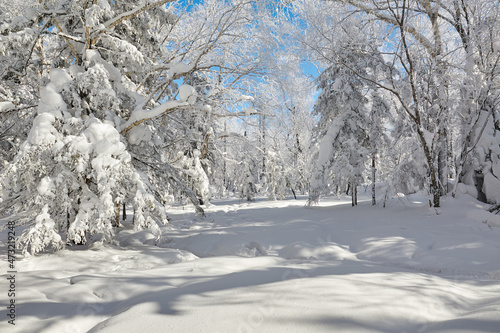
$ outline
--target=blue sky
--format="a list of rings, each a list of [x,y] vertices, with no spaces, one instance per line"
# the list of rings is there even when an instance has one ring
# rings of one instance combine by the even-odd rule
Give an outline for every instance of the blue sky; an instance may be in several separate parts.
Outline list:
[[[307,75],[313,78],[317,78],[319,74],[318,68],[312,63],[308,61],[303,61],[301,64],[301,68],[304,72]],[[197,4],[203,3],[203,0],[177,0],[178,3],[182,6],[196,5]],[[314,100],[315,98],[316,100],[319,94],[319,91],[313,91]],[[187,10],[190,10],[189,6]]]
[[[200,0],[178,0],[177,2],[184,6],[186,6],[190,3],[194,4],[198,4],[204,1]]]

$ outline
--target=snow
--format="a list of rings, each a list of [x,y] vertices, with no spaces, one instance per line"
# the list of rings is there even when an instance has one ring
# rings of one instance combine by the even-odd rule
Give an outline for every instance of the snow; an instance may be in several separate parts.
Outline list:
[[[484,191],[487,197],[491,202],[500,203],[500,180],[491,173],[486,173],[484,177],[483,191]]]
[[[169,70],[169,75],[170,77],[174,77],[177,75],[185,74],[188,73],[193,70],[196,64],[196,63],[187,64],[185,63],[180,62],[178,63],[168,64]]]
[[[340,131],[341,125],[340,126],[341,120],[340,122],[338,118],[331,123],[325,135],[322,139],[320,144],[318,156],[311,180],[311,185],[312,193],[311,197],[313,202],[317,202],[319,198],[319,194],[320,188],[324,186],[324,181],[327,164],[333,156],[333,145],[337,139]]]
[[[52,246],[57,249],[61,248],[62,244],[62,240],[59,234],[54,230],[55,222],[53,221],[48,213],[49,205],[46,205],[42,208],[42,212],[36,217],[35,222],[35,226],[29,230],[26,236],[26,239],[30,240],[30,249],[31,254],[38,252],[45,248]]]
[[[15,105],[11,102],[5,101],[7,102],[0,102],[0,112],[2,112],[10,110],[15,108]]]
[[[64,88],[66,86],[72,81],[71,77],[65,70],[53,68],[49,72],[50,82],[46,86],[41,89],[40,94],[40,101],[38,107],[38,114],[41,115],[45,113],[49,113],[58,118],[61,117],[61,111],[64,111],[68,108],[62,97],[60,93]]]
[[[128,133],[128,142],[134,145],[140,144],[142,142],[150,142],[153,136],[153,132],[152,131],[149,127],[142,124],[141,125],[133,127]]]
[[[106,123],[101,123],[99,120],[95,119],[93,123],[84,131],[84,135],[86,136],[90,143],[94,143],[93,148],[96,155],[104,154],[117,156],[122,154],[125,150],[125,145],[120,142],[120,135],[114,126]]]
[[[239,96],[238,101],[253,101],[255,100],[253,96],[244,95],[240,95],[242,96]]]
[[[54,195],[52,191],[54,190],[53,181],[50,177],[46,176],[47,177],[42,178],[37,188],[38,193],[41,195],[43,195],[53,197]]]
[[[136,108],[132,113],[130,117],[125,124],[121,128],[121,132],[127,129],[134,124],[145,120],[154,118],[170,110],[183,106],[188,106],[189,104],[185,102],[175,100],[171,100],[165,102],[158,106],[150,110],[144,110],[141,108]]]
[[[494,215],[482,209],[474,209],[467,212],[467,217],[472,220],[480,223],[484,223],[492,227],[499,227],[500,229],[500,216],[496,215]]]
[[[61,91],[64,87],[65,85],[69,84],[72,80],[71,76],[65,71],[66,70],[61,69],[54,68],[50,70],[50,74],[49,75],[51,83],[54,85],[57,91]]]
[[[467,195],[458,193],[456,198],[443,198],[440,216],[427,208],[427,196],[411,196],[412,205],[403,205],[398,198],[388,202],[387,208],[371,206],[370,195],[361,189],[360,205],[352,209],[349,197],[334,198],[325,197],[318,206],[305,208],[306,197],[295,200],[267,201],[260,198],[250,203],[229,199],[215,200],[206,210],[207,217],[201,221],[188,206],[174,206],[169,209],[170,224],[161,228],[163,237],[159,240],[147,230],[135,231],[128,220],[118,233],[116,245],[106,245],[98,242],[89,247],[75,246],[55,253],[30,256],[16,262],[19,277],[16,326],[7,326],[7,332],[90,332],[111,333],[134,332],[447,332],[497,332],[500,325],[500,259],[500,229],[487,222],[497,220],[496,216],[486,212],[483,205]],[[2,231],[0,247],[5,248],[7,232]],[[0,293],[0,301],[5,305],[6,293]]]
[[[340,129],[340,125],[338,121],[334,121],[330,126],[326,134],[322,139],[320,146],[319,154],[318,159],[318,166],[323,166],[332,158],[333,154],[333,144],[336,140],[339,134]]]
[[[94,65],[95,67],[100,69],[101,65],[104,68],[105,72],[109,75],[109,79],[118,83],[121,81],[121,74],[119,70],[108,62],[103,59],[102,58],[100,54],[95,50],[90,49],[86,51],[86,57],[89,61],[93,61],[97,64]],[[110,94],[114,94],[116,93],[112,89],[108,88]]]
[[[51,82],[48,85],[41,89],[40,96],[40,103],[38,107],[38,113],[41,114],[46,112],[50,112],[57,116],[61,115],[59,111],[66,110],[66,105],[62,97],[59,93],[60,91],[58,85]]]
[[[28,142],[34,145],[50,145],[55,143],[58,139],[60,135],[57,130],[53,125],[55,118],[53,114],[48,112],[45,112],[40,114],[34,119],[33,123],[33,127],[29,134],[28,138]]]
[[[190,85],[186,84],[182,84],[179,88],[179,95],[180,99],[190,104],[194,104],[196,101],[196,92],[195,88]]]
[[[146,1],[142,0],[138,5],[137,7],[127,12],[125,12],[115,17],[104,22],[104,26],[107,28],[114,25],[119,21],[136,13],[143,9],[146,5]],[[102,5],[101,3],[98,5]]]
[[[197,65],[200,65],[195,61],[190,63],[178,62],[174,62],[158,65],[152,68],[155,70],[164,69],[168,69],[168,77],[171,78],[177,78],[189,73],[193,71]],[[210,64],[205,64],[203,65],[210,68]]]

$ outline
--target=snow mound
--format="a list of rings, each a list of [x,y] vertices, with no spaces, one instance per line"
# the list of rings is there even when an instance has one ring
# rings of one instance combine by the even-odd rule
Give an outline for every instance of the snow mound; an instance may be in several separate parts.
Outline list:
[[[415,241],[402,237],[397,236],[393,237],[389,237],[375,238],[373,237],[362,239],[359,243],[351,245],[351,251],[355,252],[358,259],[379,262],[389,261],[395,263],[403,263],[411,261],[417,249]]]
[[[167,264],[173,264],[185,262],[196,261],[194,260],[200,259],[197,256],[190,252],[182,250],[172,250],[169,254],[168,252]]]
[[[151,245],[155,245],[157,238],[151,231],[147,230],[136,231],[132,230],[124,230],[120,232],[120,239],[119,243],[121,247],[138,246],[146,244]]]
[[[252,241],[245,244],[237,251],[237,255],[244,257],[246,257],[267,256],[268,254],[266,250],[260,243],[253,241]]]
[[[492,174],[491,173],[487,173],[484,177],[484,191],[486,195],[486,196],[490,202],[499,203],[500,203],[500,180]],[[498,164],[494,164],[495,166]]]
[[[155,248],[155,245],[158,245],[159,241],[158,237],[149,230],[139,230],[130,229],[126,230],[121,230],[118,236],[120,247],[132,249],[142,249],[146,251],[151,251],[151,247]],[[162,261],[152,260],[141,260],[145,262],[146,268],[156,267],[161,261],[161,265],[166,264],[171,264],[191,261],[199,259],[198,257],[189,251],[176,249],[161,249],[162,255]],[[132,258],[113,257],[113,262],[120,262],[119,269],[125,266],[135,265],[136,257]],[[129,263],[124,262],[130,259]]]
[[[202,256],[219,256],[223,255],[247,257],[248,258],[262,256],[267,256],[267,251],[260,243],[255,241],[251,241],[243,243],[235,242],[226,243],[221,238],[221,241],[217,242],[209,250],[204,252]]]
[[[321,245],[317,246],[313,246],[307,243],[303,242],[297,242],[288,245],[282,248],[279,252],[280,256],[286,259],[299,259],[304,260],[308,259],[337,260],[352,259],[352,253],[347,250],[336,244]]]
[[[476,222],[484,223],[491,227],[500,227],[500,216],[496,215],[493,214],[487,211],[479,209],[473,209],[469,211],[468,211],[466,217]]]
[[[171,249],[163,249],[161,252],[161,256],[157,256],[155,252],[143,247],[143,251],[142,255],[136,254],[115,254],[107,256],[106,260],[108,263],[107,272],[118,272],[134,270],[144,270],[153,269],[167,265],[193,261],[197,260],[198,257],[187,251]]]

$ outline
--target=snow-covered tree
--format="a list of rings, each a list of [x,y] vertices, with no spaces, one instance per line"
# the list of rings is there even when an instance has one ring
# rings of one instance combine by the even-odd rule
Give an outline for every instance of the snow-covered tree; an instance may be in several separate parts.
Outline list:
[[[34,4],[30,2],[11,1],[13,2],[1,2],[0,7],[0,147],[0,165],[12,160],[17,152],[21,143],[27,138],[30,126],[36,112],[39,88],[43,74],[46,73],[46,65],[45,52],[41,46],[43,32],[46,27],[42,22],[42,17],[30,6]],[[50,40],[45,40],[45,44],[50,44]]]
[[[218,125],[212,112],[242,99],[239,85],[249,73],[259,73],[261,62],[253,56],[254,49],[248,41],[252,36],[252,1],[219,1],[207,0],[187,10],[174,0],[109,2],[105,0],[93,1],[29,1],[14,15],[3,15],[1,25],[3,42],[0,52],[11,57],[1,63],[3,76],[9,79],[29,70],[34,74],[29,76],[32,90],[21,99],[14,96],[16,78],[2,85],[2,113],[36,102],[36,116],[15,157],[6,157],[7,163],[1,174],[2,213],[14,213],[17,221],[27,227],[20,241],[25,251],[36,252],[50,246],[57,248],[66,242],[83,243],[96,237],[111,241],[120,205],[126,203],[134,207],[134,226],[159,232],[158,224],[166,222],[165,205],[171,195],[187,197],[202,215],[200,203],[208,201],[209,156],[215,149],[210,139]]]
[[[489,174],[489,184],[494,184],[496,178],[489,151],[494,151],[497,144],[492,142],[496,106],[498,102],[496,83],[498,79],[498,49],[496,45],[498,38],[498,8],[491,1],[477,0],[466,3],[454,0],[432,1],[357,1],[353,0],[307,1],[292,1],[297,12],[307,23],[308,33],[304,35],[304,46],[320,60],[340,63],[352,71],[356,79],[375,86],[389,94],[391,103],[396,111],[392,124],[398,124],[408,129],[410,136],[392,137],[396,140],[413,140],[412,147],[418,147],[419,152],[410,156],[416,163],[404,164],[414,172],[420,173],[419,177],[406,177],[418,180],[425,179],[424,184],[415,184],[420,188],[425,187],[429,193],[431,206],[440,207],[440,196],[446,195],[449,172],[456,169],[459,180],[468,184],[479,183],[479,174]],[[355,26],[363,26],[355,35],[365,36],[367,48],[362,52],[364,57],[371,57],[373,63],[369,71],[354,65],[350,58],[353,52],[346,52],[338,42],[344,33],[350,34]],[[456,168],[452,163],[453,150],[459,154]],[[491,196],[488,200],[495,202]]]
[[[388,114],[385,105],[381,100],[377,87],[370,82],[360,79],[356,74],[367,75],[384,75],[383,71],[376,67],[383,62],[379,56],[369,54],[376,45],[368,43],[369,39],[363,32],[361,27],[354,22],[350,22],[343,31],[338,31],[335,35],[333,48],[323,50],[318,61],[326,66],[317,80],[320,92],[313,111],[319,118],[316,131],[317,139],[320,143],[318,155],[312,176],[309,204],[317,203],[321,193],[333,191],[346,191],[352,194],[353,200],[353,205],[357,205],[357,187],[365,181],[365,177],[368,169],[367,162],[373,159],[378,149],[382,146],[377,140],[383,141],[383,123]],[[327,28],[316,25],[317,29]],[[382,134],[382,137],[374,137]]]
[[[319,86],[322,90],[315,105],[315,111],[320,117],[319,126],[324,128],[321,141],[317,163],[311,184],[310,203],[317,202],[322,191],[329,187],[344,188],[350,188],[354,198],[357,186],[363,182],[363,173],[364,163],[368,156],[368,151],[366,147],[368,139],[366,128],[368,124],[367,113],[365,105],[368,101],[364,95],[362,86],[358,85],[363,82],[352,80],[353,76],[342,67],[338,68],[330,67],[321,74],[319,80]]]
[[[499,46],[500,26],[500,10],[495,2],[475,0],[461,5],[456,1],[450,2],[443,6],[447,10],[443,15],[443,20],[453,27],[461,48],[456,60],[459,70],[455,83],[454,98],[456,102],[454,106],[460,116],[457,121],[458,135],[454,141],[456,152],[456,178],[468,187],[468,192],[475,194],[480,200],[495,203],[500,203],[498,192],[500,183],[499,150],[500,144],[498,140],[500,131],[498,108],[500,101],[500,50]]]

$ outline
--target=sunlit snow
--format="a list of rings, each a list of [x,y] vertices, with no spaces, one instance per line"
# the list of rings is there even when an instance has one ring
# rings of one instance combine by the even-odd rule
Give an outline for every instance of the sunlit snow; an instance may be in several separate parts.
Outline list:
[[[367,193],[362,192],[361,202],[357,208],[350,207],[350,198],[325,198],[317,207],[305,208],[305,196],[298,200],[242,202],[236,199],[215,200],[207,209],[207,218],[199,220],[188,206],[171,207],[169,215],[172,223],[164,228],[160,242],[148,231],[134,231],[128,221],[119,233],[117,245],[94,244],[87,250],[75,245],[55,254],[41,254],[18,261],[19,281],[18,318],[13,332],[99,332],[116,333],[145,331],[150,332],[497,332],[500,325],[500,259],[500,229],[491,227],[476,218],[479,204],[467,195],[444,199],[441,215],[423,205],[425,197],[414,196],[403,205],[401,200],[390,201],[387,208],[371,207]],[[2,232],[2,248],[7,235]]]

